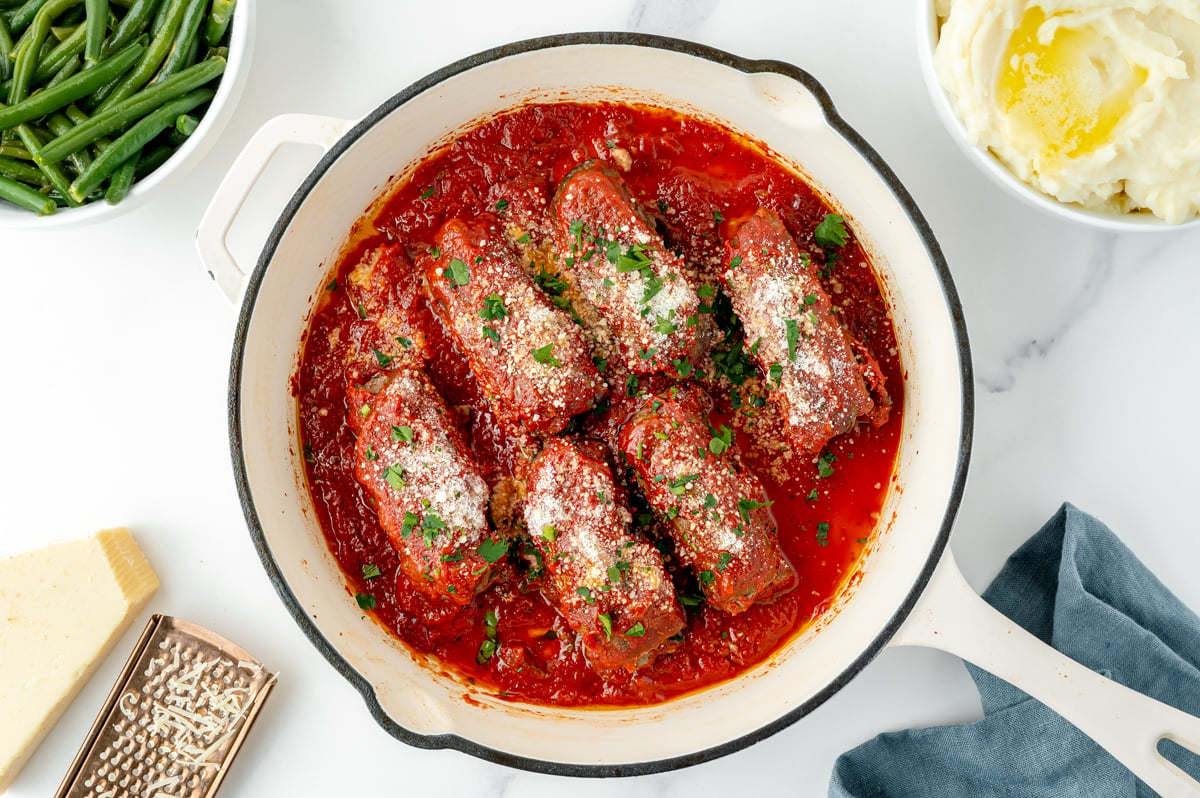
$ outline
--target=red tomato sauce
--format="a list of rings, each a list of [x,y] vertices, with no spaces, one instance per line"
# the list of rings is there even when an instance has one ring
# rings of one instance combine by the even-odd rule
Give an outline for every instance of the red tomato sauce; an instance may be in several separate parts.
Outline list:
[[[354,436],[346,422],[345,386],[368,379],[360,357],[348,366],[366,324],[339,285],[369,247],[400,241],[411,254],[426,251],[443,221],[497,210],[497,203],[514,216],[543,213],[545,200],[568,170],[587,158],[611,160],[629,152],[633,164],[623,175],[633,193],[650,207],[657,199],[663,237],[703,274],[716,275],[724,227],[764,205],[776,211],[803,249],[819,252],[812,231],[831,210],[801,178],[772,159],[762,148],[712,123],[646,106],[560,104],[530,106],[478,125],[424,161],[358,227],[365,232],[341,258],[314,314],[295,382],[309,483],[327,543],[348,577],[350,602],[356,592],[380,623],[407,644],[476,683],[518,700],[563,706],[651,704],[723,681],[755,665],[822,615],[853,573],[873,531],[894,468],[902,412],[903,384],[892,325],[866,254],[852,236],[824,281],[848,330],[880,363],[893,404],[889,420],[877,429],[865,423],[827,445],[822,477],[815,457],[785,486],[766,481],[780,542],[799,576],[799,586],[773,602],[733,617],[701,604],[687,607],[688,623],[681,646],[634,673],[600,676],[587,666],[567,624],[537,590],[527,587],[516,556],[500,566],[499,579],[464,608],[426,598],[411,588],[364,492],[354,477]],[[511,470],[511,447],[497,428],[463,358],[419,300],[414,311],[434,355],[427,368],[449,404],[469,407],[468,436],[489,483]],[[496,652],[482,665],[478,658],[482,643],[494,638]],[[735,443],[752,464],[755,455],[740,438]],[[732,412],[719,397],[716,412]]]

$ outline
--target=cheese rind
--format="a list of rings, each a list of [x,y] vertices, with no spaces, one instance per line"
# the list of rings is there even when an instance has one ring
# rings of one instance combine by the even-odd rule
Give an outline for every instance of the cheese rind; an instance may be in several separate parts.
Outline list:
[[[87,539],[59,544],[0,560],[0,716],[8,719],[0,725],[0,792],[4,791],[113,644],[159,586],[159,580],[127,528],[105,530]]]

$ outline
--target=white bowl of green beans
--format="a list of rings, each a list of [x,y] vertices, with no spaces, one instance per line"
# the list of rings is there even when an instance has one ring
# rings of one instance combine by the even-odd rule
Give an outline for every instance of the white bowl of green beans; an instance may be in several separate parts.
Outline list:
[[[135,206],[161,184],[185,170],[205,152],[232,111],[243,84],[253,38],[254,0],[0,0],[0,227],[42,228],[93,223]]]

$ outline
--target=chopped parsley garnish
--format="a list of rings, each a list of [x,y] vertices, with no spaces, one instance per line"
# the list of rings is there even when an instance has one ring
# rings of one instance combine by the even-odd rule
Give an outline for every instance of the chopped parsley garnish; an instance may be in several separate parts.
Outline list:
[[[411,444],[414,439],[414,432],[412,428],[408,426],[399,426],[393,425],[391,431],[391,440]]]
[[[760,502],[750,499],[739,499],[737,505],[740,516],[745,523],[750,523],[749,513],[754,510],[771,506],[774,501]]]
[[[450,280],[455,287],[460,287],[469,284],[471,277],[470,268],[466,263],[458,259],[452,259],[444,273],[445,278]]]
[[[481,318],[490,320],[503,318],[508,314],[502,297],[498,294],[493,293],[485,297],[483,307],[477,312]]]
[[[716,507],[718,503],[714,495],[710,493],[705,495],[704,505],[703,505],[705,509],[711,509]]]
[[[693,474],[685,475],[673,480],[668,483],[668,488],[673,495],[680,496],[685,492],[687,484],[699,478],[698,472]]]
[[[638,351],[639,358],[645,360],[650,360],[654,358],[657,353],[658,349],[652,347]]]
[[[698,287],[697,294],[700,298],[712,298],[715,294],[715,288],[711,285],[705,284]]]
[[[800,334],[799,326],[795,319],[785,319],[786,333],[786,337],[788,352],[788,360],[794,362],[796,359],[796,349]]]
[[[547,524],[543,526],[541,534],[543,539],[548,542],[552,542],[556,540],[557,536],[556,528],[551,524]]]
[[[424,191],[420,196],[421,199],[427,199],[431,197],[434,193],[434,187],[431,185],[424,190]]]
[[[819,545],[824,546],[828,545],[828,536],[830,528],[830,524],[827,522],[819,522],[817,525],[816,538]]]
[[[742,256],[738,255],[733,257],[730,262],[730,268],[734,269],[741,265],[743,260]]]
[[[508,549],[508,542],[503,540],[489,539],[482,542],[477,548],[477,552],[488,564],[494,564],[506,554]]]
[[[606,637],[611,639],[612,633],[612,622],[610,616],[607,614],[599,614],[598,618],[606,634]]]
[[[310,463],[316,463],[311,444],[306,442],[303,446],[304,458],[305,462]]]
[[[530,241],[530,235],[527,231],[515,240],[519,243],[525,243]]]
[[[809,502],[816,501],[819,499],[817,488],[813,488],[807,496],[805,500]]]
[[[332,292],[338,290],[338,283],[335,277],[326,287],[327,290]]]
[[[639,621],[629,628],[624,634],[629,637],[642,637],[646,634],[646,629],[642,622]]]
[[[598,371],[603,374],[607,368],[607,359],[601,356],[595,355],[592,360]]]
[[[818,296],[815,294],[809,294],[803,297],[803,305],[810,306],[816,304],[818,301]]]
[[[670,319],[660,315],[656,317],[656,322],[654,326],[655,331],[665,335],[671,335],[676,331],[677,327]]]
[[[708,449],[715,455],[721,455],[731,447],[733,438],[733,431],[727,425],[720,425],[719,431],[714,431],[713,437],[709,440]]]
[[[848,234],[845,228],[843,218],[836,214],[826,214],[823,219],[814,230],[814,240],[821,248],[832,249],[844,246],[848,239]]]
[[[400,337],[398,336],[394,339],[405,349],[410,349],[412,346],[412,340],[406,337]]]
[[[415,528],[419,526],[421,518],[411,511],[406,511],[403,520],[401,530],[401,535],[403,539],[407,539]]]
[[[582,597],[589,604],[594,604],[595,600],[591,593],[590,589],[585,586],[581,586],[576,589],[576,593]]]
[[[722,571],[729,565],[732,560],[732,554],[728,552],[721,552],[716,568]]]
[[[715,573],[711,570],[703,570],[698,573],[699,580],[702,585],[712,585],[715,581]]]
[[[406,484],[404,477],[404,471],[397,463],[387,467],[383,472],[383,476],[385,480],[393,490],[400,490],[404,488]]]
[[[724,221],[724,217],[718,209],[714,209],[713,214],[714,224],[718,225]]]
[[[536,362],[554,367],[558,367],[562,364],[552,355],[554,344],[553,342],[542,347],[531,349],[531,352]]]
[[[482,325],[482,336],[490,339],[498,343],[500,339],[498,333],[492,328],[486,325]]]
[[[498,648],[498,618],[494,609],[489,608],[484,614],[484,632],[485,638],[481,643],[477,657],[477,663],[485,666]]]
[[[379,577],[382,573],[379,567],[375,564],[372,563],[362,564],[362,574],[365,579],[370,580]]]
[[[569,287],[569,284],[558,275],[542,268],[534,278],[535,284],[542,290],[552,296],[558,296]]]
[[[439,558],[441,562],[459,562],[463,560],[464,556],[460,551],[456,550],[453,554],[442,554]]]
[[[674,360],[673,359],[672,364],[680,378],[686,378],[693,372],[694,368],[692,364],[685,358],[680,359]]]
[[[363,304],[359,303],[357,306],[357,310],[358,314],[362,320],[367,320],[367,315],[366,310]]]
[[[768,370],[769,379],[773,381],[778,386],[781,382],[783,369],[781,364],[777,363],[771,363]]]
[[[356,594],[355,598],[358,605],[362,610],[370,610],[376,608],[376,599],[373,594],[360,592]]]
[[[832,465],[837,459],[835,455],[831,452],[827,452],[820,457],[818,461],[818,478],[827,478],[833,475],[835,471]]]
[[[502,198],[496,202],[494,206],[496,211],[501,212],[507,209],[509,204],[508,200]]]
[[[665,200],[660,198],[657,202],[657,205],[660,213],[666,214],[668,209],[668,205]]]
[[[371,407],[364,404],[359,410],[360,417],[366,418],[370,415],[371,411]]]
[[[394,358],[385,354],[378,349],[373,347],[372,350],[380,366],[385,368],[390,365]]]
[[[626,395],[629,397],[633,397],[637,395],[639,382],[636,375],[630,374],[626,381]]]

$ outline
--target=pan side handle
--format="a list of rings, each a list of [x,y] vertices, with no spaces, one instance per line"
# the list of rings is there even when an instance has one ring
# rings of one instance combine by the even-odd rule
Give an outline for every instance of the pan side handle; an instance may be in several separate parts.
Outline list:
[[[211,200],[198,227],[195,241],[200,255],[209,274],[233,305],[239,304],[250,270],[249,266],[238,263],[227,244],[230,231],[267,167],[282,147],[288,144],[313,144],[326,153],[356,121],[352,120],[303,114],[285,114],[269,120],[253,135],[235,161]]]
[[[990,606],[967,583],[948,549],[920,599],[891,644],[916,645],[940,649],[969,661],[1036,698],[1092,738],[1147,785],[1166,798],[1200,797],[1200,784],[1160,754],[1156,745],[1165,738],[1200,754],[1200,719],[1106,678],[1050,647]]]

